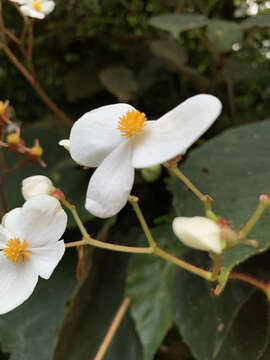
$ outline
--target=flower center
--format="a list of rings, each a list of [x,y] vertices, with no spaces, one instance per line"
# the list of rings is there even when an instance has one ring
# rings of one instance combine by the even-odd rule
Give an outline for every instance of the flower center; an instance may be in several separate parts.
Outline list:
[[[141,112],[137,110],[128,110],[124,115],[119,118],[118,126],[117,129],[122,133],[121,135],[127,137],[125,138],[129,138],[135,134],[143,130],[143,129],[146,125],[145,123],[147,119],[144,113]]]
[[[35,10],[40,11],[41,9],[41,5],[40,1],[36,0],[35,2],[34,0],[33,6]]]
[[[22,261],[28,260],[30,256],[31,250],[25,250],[29,245],[29,243],[25,240],[21,243],[19,238],[12,238],[8,240],[7,244],[7,248],[4,248],[3,252],[7,259],[12,262],[18,263],[18,262],[21,256]]]

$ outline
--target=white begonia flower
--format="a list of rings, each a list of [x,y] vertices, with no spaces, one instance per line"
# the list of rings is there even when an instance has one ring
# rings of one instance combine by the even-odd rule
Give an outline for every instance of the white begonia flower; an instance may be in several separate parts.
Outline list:
[[[65,246],[63,240],[58,241],[64,232],[67,224],[67,216],[56,198],[46,195],[38,195],[26,201],[22,208],[16,208],[7,213],[4,217],[0,226],[0,314],[6,313],[23,303],[32,293],[37,283],[39,276],[45,279],[49,278],[65,252]]]
[[[219,226],[213,221],[205,217],[195,216],[197,217],[178,217],[174,219],[172,224],[173,230],[176,236],[187,246],[195,249],[202,250],[219,254],[223,251],[223,242],[221,236],[221,230]]]
[[[140,112],[128,104],[116,104],[100,107],[85,114],[72,126],[70,138],[70,152],[72,157],[77,163],[90,167],[98,167],[91,178],[87,192],[85,205],[88,211],[98,217],[104,218],[112,216],[121,210],[126,203],[134,181],[134,169],[150,167],[167,161],[188,149],[211,125],[221,112],[221,102],[215,97],[211,95],[201,94],[188,99],[155,121],[147,121],[145,114]]]
[[[48,177],[41,175],[35,175],[37,176],[33,176],[25,178],[22,182],[22,194],[26,201],[27,200],[34,196],[45,194],[50,195],[55,189],[55,188],[52,182]]]
[[[55,6],[55,2],[50,0],[25,0],[21,7],[20,8],[21,10],[25,15],[33,18],[42,19],[47,15],[53,11]]]

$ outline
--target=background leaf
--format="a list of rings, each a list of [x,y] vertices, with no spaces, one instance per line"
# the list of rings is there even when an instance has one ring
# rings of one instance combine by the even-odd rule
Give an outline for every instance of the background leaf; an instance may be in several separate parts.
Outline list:
[[[137,331],[143,346],[143,360],[151,360],[167,332],[172,325],[171,303],[172,281],[176,270],[176,266],[161,259],[155,256],[143,255],[136,254],[131,257],[128,268],[126,288],[126,293],[132,296],[131,310],[131,314],[135,322]],[[152,229],[152,234],[156,242],[162,247],[179,255],[184,249],[174,235],[170,225],[165,225]],[[139,243],[145,244],[145,240],[143,237]]]
[[[240,26],[236,22],[221,20],[212,20],[207,28],[207,36],[213,47],[214,47],[219,51],[224,52],[232,50],[232,45],[236,42],[241,41],[243,34]]]

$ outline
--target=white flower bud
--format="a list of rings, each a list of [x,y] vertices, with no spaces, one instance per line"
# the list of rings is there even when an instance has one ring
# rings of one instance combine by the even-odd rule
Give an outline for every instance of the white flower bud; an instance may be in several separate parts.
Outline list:
[[[196,216],[191,218],[185,217],[178,217],[174,219],[172,224],[173,230],[176,236],[186,245],[192,248],[206,251],[213,252],[219,254],[223,251],[223,242],[221,238],[221,230],[219,226],[213,221],[205,217]]]
[[[53,184],[49,178],[45,176],[41,175],[35,175],[37,176],[32,176],[24,179],[22,182],[22,191],[23,197],[27,200],[33,196],[47,194],[47,195],[52,194],[50,193],[56,189],[53,185]]]
[[[59,145],[64,147],[66,150],[70,152],[70,140],[68,139],[64,139],[60,141],[59,141],[58,145],[59,143]]]

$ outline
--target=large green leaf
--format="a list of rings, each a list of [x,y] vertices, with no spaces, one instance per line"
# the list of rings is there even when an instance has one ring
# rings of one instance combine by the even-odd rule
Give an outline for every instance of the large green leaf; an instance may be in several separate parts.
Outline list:
[[[212,20],[208,26],[207,31],[207,36],[211,43],[213,47],[222,52],[224,52],[232,50],[232,45],[236,42],[241,41],[243,34],[240,26],[236,23],[231,21],[219,20]]]
[[[200,14],[192,13],[193,14],[186,13],[188,14],[167,14],[157,15],[150,18],[149,24],[156,28],[170,32],[173,36],[177,38],[180,32],[198,28],[204,26],[208,25],[208,19],[204,16]]]
[[[266,300],[263,294],[257,293],[244,305],[231,328],[220,352],[216,358],[216,360],[256,360],[261,359],[262,354],[265,352],[269,341],[269,327],[267,314],[269,305]]]
[[[125,277],[128,255],[107,251],[95,250],[88,248],[85,249],[84,266],[84,274],[73,297],[70,302],[70,306],[59,332],[53,358],[55,360],[78,360],[76,359],[86,360],[93,359],[124,296],[124,289]],[[141,345],[136,334],[133,322],[130,317],[129,313],[127,313],[115,335],[113,340],[103,360],[117,360],[121,358],[132,360],[138,360],[142,359],[142,352]],[[119,242],[121,236],[118,234],[115,239]],[[102,239],[104,242],[106,234],[102,234]]]
[[[9,209],[21,206],[24,200],[21,193],[21,183],[24,178],[35,175],[46,175],[53,181],[54,185],[62,190],[66,196],[68,200],[77,205],[81,217],[84,222],[94,218],[89,212],[85,210],[84,206],[86,191],[90,176],[88,172],[79,167],[70,157],[68,153],[64,148],[59,146],[58,142],[62,139],[68,136],[52,129],[31,127],[24,130],[21,137],[26,141],[26,146],[32,146],[34,139],[38,138],[44,151],[43,158],[47,165],[44,169],[38,164],[27,164],[8,176],[4,186],[4,190],[6,194]],[[9,165],[14,164],[16,156],[5,150]],[[69,221],[69,225],[74,227],[74,221],[70,216]]]
[[[76,284],[75,273],[75,258],[70,254],[66,254],[64,258],[50,279],[46,280],[40,279],[36,288],[32,296],[23,304],[8,314],[0,316],[0,340],[1,346],[4,352],[10,353],[10,360],[49,360],[55,340],[57,330],[59,325],[64,317],[65,307],[68,298],[71,294]]]
[[[235,228],[239,229],[247,220],[257,206],[259,195],[270,192],[270,177],[268,153],[269,147],[270,120],[229,130],[209,141],[202,146],[190,153],[188,159],[181,169],[202,192],[211,195],[214,199],[213,207],[215,212],[231,222]],[[240,244],[224,253],[222,259],[223,266],[220,280],[223,287],[232,268],[257,253],[263,252],[270,247],[269,236],[269,212],[265,212],[250,234],[248,238],[255,239],[260,243],[258,248]],[[179,214],[186,216],[203,215],[203,206],[176,178],[172,187],[174,198],[174,205]]]
[[[176,270],[176,266],[157,257],[153,256],[136,254],[131,257],[128,268],[126,292],[132,296],[131,313],[136,325],[136,328],[143,346],[144,360],[151,360],[167,332],[172,325],[171,302],[172,282]],[[154,238],[161,247],[178,255],[185,249],[175,237],[170,225],[163,225],[153,229],[152,233]],[[141,243],[145,243],[145,239],[141,239]]]
[[[213,296],[211,292],[212,284],[193,275],[187,272],[179,270],[176,274],[173,289],[173,313],[175,321],[184,341],[188,344],[192,352],[197,360],[211,360],[217,357],[227,336],[234,319],[243,304],[255,290],[251,287],[243,283],[230,283],[220,297]],[[204,262],[201,258],[201,254],[197,254],[195,260],[194,257],[187,259],[191,262]]]

